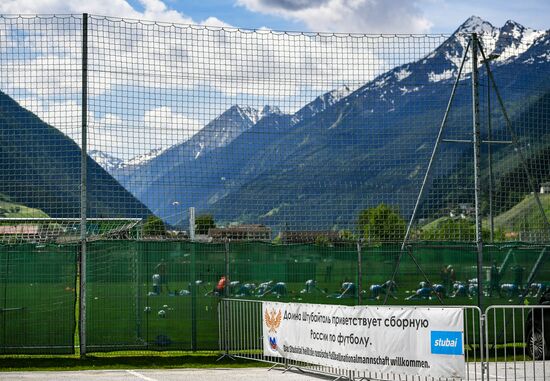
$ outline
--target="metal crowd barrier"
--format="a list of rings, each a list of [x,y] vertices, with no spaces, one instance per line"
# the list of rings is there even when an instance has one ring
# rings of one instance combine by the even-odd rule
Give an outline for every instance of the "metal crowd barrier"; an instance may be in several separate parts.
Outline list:
[[[253,300],[223,299],[219,305],[219,330],[220,349],[224,356],[249,359],[273,364],[273,368],[279,366],[283,367],[284,371],[295,369],[334,377],[338,379],[361,380],[392,380],[409,381],[448,380],[443,378],[423,377],[393,373],[363,372],[344,370],[333,367],[323,366],[282,358],[263,355],[262,321],[262,302]],[[484,353],[481,349],[483,344],[481,324],[481,314],[479,308],[474,306],[453,306],[448,308],[462,308],[464,312],[464,348],[466,360],[466,380],[483,380]]]
[[[535,305],[533,306],[492,306],[486,309],[485,317],[486,321],[485,327],[486,341],[486,380],[521,380],[546,381],[550,380],[550,355],[549,351],[550,331],[550,305]]]

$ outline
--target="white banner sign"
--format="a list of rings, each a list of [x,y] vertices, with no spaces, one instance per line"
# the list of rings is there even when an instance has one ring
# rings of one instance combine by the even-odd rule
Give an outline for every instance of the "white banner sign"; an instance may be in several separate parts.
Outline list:
[[[263,302],[263,340],[264,356],[278,356],[309,363],[335,367],[341,369],[451,378],[465,378],[465,363],[463,347],[463,311],[459,308],[421,308],[346,306]]]

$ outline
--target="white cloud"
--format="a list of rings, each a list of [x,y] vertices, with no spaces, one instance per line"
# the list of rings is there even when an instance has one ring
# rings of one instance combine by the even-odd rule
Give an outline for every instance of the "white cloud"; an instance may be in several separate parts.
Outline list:
[[[289,112],[298,109],[322,93],[344,85],[354,89],[390,68],[402,64],[403,55],[387,56],[387,49],[399,48],[397,40],[384,39],[384,47],[377,38],[307,33],[281,33],[265,30],[255,32],[239,31],[213,17],[204,21],[214,27],[204,28],[182,24],[137,22],[93,16],[89,22],[89,50],[88,75],[90,147],[120,156],[141,154],[152,148],[166,147],[186,140],[208,121],[234,103],[258,107],[269,103]],[[6,47],[5,54],[0,54],[0,89],[18,100],[49,123],[71,136],[75,141],[79,141],[81,77],[81,29],[79,17],[58,16],[54,18],[0,18],[0,47]],[[144,10],[138,13],[124,0],[96,1],[87,11],[134,18],[184,23],[193,22],[189,18],[168,8],[165,2],[158,0],[141,0]],[[0,12],[82,12],[81,5],[59,0],[30,1],[6,1],[0,4]],[[348,6],[363,6],[361,1],[345,1]],[[303,0],[300,5],[305,12],[309,3]],[[326,0],[323,6],[330,7],[335,0]]]
[[[129,121],[125,116],[109,113],[97,118],[90,112],[88,116],[88,151],[97,150],[109,153],[117,157],[125,160],[147,152],[152,148],[167,148],[178,142],[186,141],[202,128],[201,123],[193,118],[177,112],[168,107],[160,106],[146,111],[144,117]],[[45,122],[55,127],[80,145],[81,141],[81,121],[82,109],[80,104],[73,100],[57,102],[45,102],[38,98],[24,98],[16,100],[21,105],[37,115]]]
[[[89,95],[95,96],[107,93],[116,87],[136,85],[162,91],[172,89],[192,89],[200,86],[214,88],[229,96],[244,94],[267,97],[273,99],[294,96],[304,87],[327,91],[344,84],[352,87],[363,83],[379,73],[380,61],[369,40],[316,35],[274,33],[268,30],[252,33],[238,31],[220,22],[223,28],[208,29],[178,25],[152,25],[93,17],[89,24]],[[29,51],[16,47],[3,60],[0,56],[0,67],[6,73],[17,73],[19,65],[26,67],[29,73],[24,79],[14,74],[13,79],[16,83],[0,84],[3,88],[18,87],[26,89],[32,94],[45,95],[54,92],[66,96],[80,93],[81,38],[78,21],[59,19],[48,20],[54,25],[33,24],[32,19],[23,22],[15,19],[6,21],[9,26],[30,31],[25,38]],[[165,8],[151,6],[155,13]],[[3,80],[11,80],[9,74]]]
[[[156,0],[138,0],[144,11],[138,11],[126,0],[102,0],[84,1],[52,0],[3,0],[0,4],[0,13],[9,14],[77,14],[86,13],[132,19],[138,19],[148,21],[185,24],[196,24],[218,26],[231,26],[214,17],[209,17],[204,20],[194,20],[190,17],[176,10],[171,9],[167,6],[166,1]]]
[[[83,1],[51,0],[3,0],[0,4],[0,13],[13,14],[64,14],[71,13],[78,14],[86,12],[91,14],[110,15],[115,15],[119,17],[139,19],[146,19],[171,22],[186,23],[193,23],[192,19],[179,12],[169,9],[161,0],[139,0],[144,9],[143,12],[136,11],[126,0],[105,0]]]
[[[134,157],[148,152],[153,148],[160,148],[164,149],[187,140],[197,132],[202,126],[198,121],[175,111],[168,107],[162,106],[145,111],[144,117],[134,121],[130,121],[121,115],[107,114],[101,118],[89,121],[89,148],[109,153],[121,159],[127,160]]]
[[[198,121],[179,113],[175,112],[170,108],[162,106],[146,111],[144,117],[134,121],[130,121],[122,116],[113,114],[106,114],[102,118],[91,120],[89,124],[89,150],[93,149],[109,153],[121,159],[126,160],[148,152],[153,148],[160,148],[164,149],[188,139],[202,127]]]
[[[192,137],[195,133],[199,131],[202,126],[199,122],[180,113],[174,112],[170,107],[162,106],[146,111],[144,117],[144,125],[145,129],[156,131],[160,136],[161,140],[167,134],[172,142],[174,136],[180,141],[185,141]]]
[[[429,30],[431,23],[422,13],[415,2],[406,0],[321,0],[301,0],[297,1],[283,0],[237,0],[237,4],[245,7],[251,11],[280,16],[292,20],[304,23],[309,30],[318,31],[361,33],[423,33]]]

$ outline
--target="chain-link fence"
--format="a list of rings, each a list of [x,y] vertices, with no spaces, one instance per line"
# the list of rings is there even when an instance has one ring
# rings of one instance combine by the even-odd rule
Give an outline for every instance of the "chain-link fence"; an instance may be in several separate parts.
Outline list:
[[[168,24],[85,15],[28,16],[0,16],[0,259],[2,267],[2,351],[13,352],[25,347],[74,349],[75,322],[79,320],[80,350],[149,349],[210,349],[217,346],[216,303],[220,295],[330,303],[426,303],[481,304],[479,294],[487,298],[486,303],[535,301],[550,280],[544,264],[550,239],[547,213],[550,208],[550,80],[547,74],[549,32],[532,30],[510,21],[499,28],[472,16],[451,35],[368,35],[282,32]],[[33,314],[41,314],[62,333],[40,328]],[[24,276],[14,264],[36,266]],[[33,326],[42,336],[27,329],[12,329],[13,324]],[[52,322],[67,318],[67,325]],[[31,290],[40,283],[40,294]]]

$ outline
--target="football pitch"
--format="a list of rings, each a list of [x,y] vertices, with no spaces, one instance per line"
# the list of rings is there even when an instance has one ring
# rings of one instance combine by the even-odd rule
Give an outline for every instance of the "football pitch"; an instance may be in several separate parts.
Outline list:
[[[91,352],[124,351],[219,350],[218,297],[211,295],[211,289],[215,286],[211,282],[179,289],[176,283],[169,283],[170,290],[157,295],[150,295],[151,285],[120,282],[98,282],[89,284],[87,295],[87,350]],[[1,331],[4,344],[4,353],[72,353],[74,347],[78,347],[76,324],[76,296],[73,289],[62,283],[35,284],[10,284],[12,296],[7,310],[0,315]],[[353,305],[357,303],[357,296],[340,296],[338,283],[332,281],[333,293],[318,291],[305,294],[303,283],[287,283],[287,294],[282,296],[273,294],[260,297],[252,295],[242,299],[311,303]],[[414,292],[400,289],[387,302],[393,305],[441,305],[436,297],[407,300]],[[443,298],[445,305],[475,305],[475,298],[467,297]],[[384,297],[370,298],[366,292],[362,301],[364,305],[381,305]],[[512,304],[517,301],[496,296],[486,299],[492,304]]]

